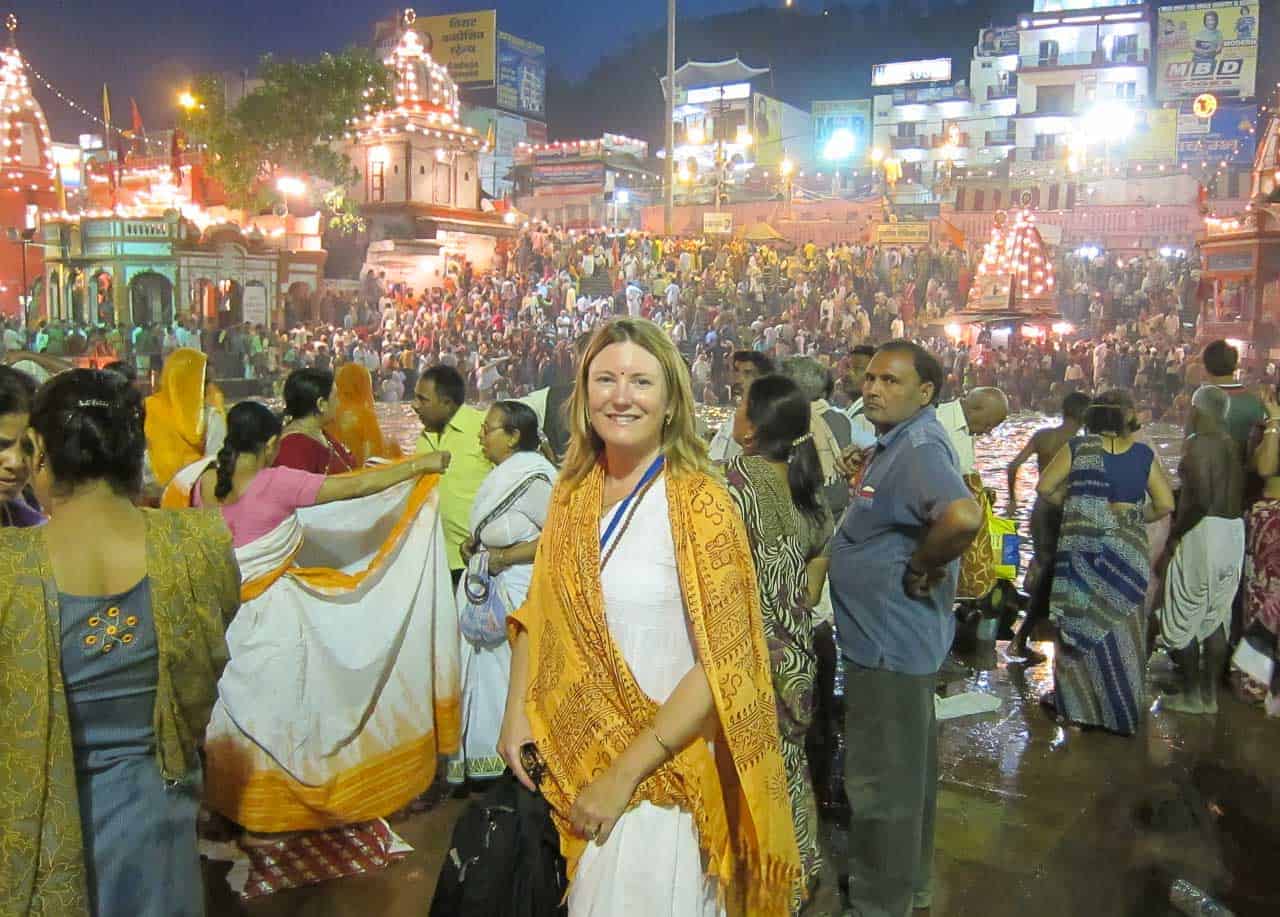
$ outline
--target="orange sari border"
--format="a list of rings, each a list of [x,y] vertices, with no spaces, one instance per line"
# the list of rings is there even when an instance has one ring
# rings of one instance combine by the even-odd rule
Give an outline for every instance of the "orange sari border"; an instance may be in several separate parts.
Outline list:
[[[434,731],[401,746],[371,758],[317,786],[303,785],[280,769],[254,770],[232,743],[218,743],[233,746],[221,751],[216,745],[209,748],[207,753],[206,804],[250,831],[269,833],[302,830],[319,830],[384,817],[396,811],[426,790],[434,779],[439,751]],[[245,761],[245,767],[235,767],[236,760]]]
[[[298,551],[294,551],[279,567],[241,586],[241,601],[246,602],[259,597],[279,579],[287,575],[308,586],[331,594],[356,590],[370,576],[380,570],[394,550],[399,546],[408,530],[436,488],[440,479],[440,475],[429,475],[422,478],[416,483],[400,516],[377,552],[364,569],[350,574],[329,567],[293,567]],[[367,473],[368,469],[347,473],[351,475]]]

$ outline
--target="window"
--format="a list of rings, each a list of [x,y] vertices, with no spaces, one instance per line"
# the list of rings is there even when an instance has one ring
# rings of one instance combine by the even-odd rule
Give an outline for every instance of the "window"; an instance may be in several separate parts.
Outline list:
[[[985,194],[984,190],[980,189],[974,190],[972,206],[974,211],[980,211],[983,209]]]
[[[1054,134],[1036,134],[1035,139],[1035,146],[1033,158],[1038,161],[1049,161],[1057,158],[1060,135]]]
[[[897,126],[897,136],[903,138],[914,138],[916,135],[916,122],[900,122]]]
[[[1138,38],[1136,34],[1114,36],[1112,61],[1118,63],[1139,63]]]
[[[1059,43],[1055,40],[1042,40],[1039,44],[1038,62],[1040,66],[1049,66],[1056,65],[1059,57]]]
[[[1136,82],[1130,81],[1131,82],[1118,83],[1114,84],[1116,98],[1121,99],[1132,100],[1136,98]]]
[[[1059,206],[1060,186],[1056,183],[1050,186],[1048,200],[1048,210],[1057,210]]]
[[[419,171],[420,176],[425,176],[426,173],[425,166],[420,164]]]
[[[385,163],[381,161],[375,161],[370,164],[370,191],[369,198],[371,202],[379,203],[385,201]]]
[[[394,175],[398,175],[398,164],[394,164],[396,165],[393,165],[393,173]]]
[[[993,210],[999,210],[1001,205],[1001,192],[998,190],[993,190],[992,207]]]
[[[1054,114],[1071,115],[1074,105],[1074,85],[1068,84],[1066,85],[1054,85],[1038,87],[1035,114]]]

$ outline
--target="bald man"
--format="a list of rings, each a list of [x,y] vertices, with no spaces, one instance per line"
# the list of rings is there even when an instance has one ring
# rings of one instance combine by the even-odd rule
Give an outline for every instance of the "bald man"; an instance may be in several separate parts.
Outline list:
[[[961,472],[967,478],[976,474],[974,446],[974,438],[990,433],[1007,418],[1009,411],[1008,399],[1004,392],[995,387],[980,387],[972,390],[960,399],[940,404],[937,409],[937,416],[947,433],[958,458]]]
[[[1168,559],[1162,606],[1158,611],[1162,642],[1178,664],[1182,683],[1180,693],[1164,697],[1162,707],[1182,713],[1209,714],[1217,713],[1217,684],[1226,664],[1232,603],[1241,579],[1245,548],[1244,499],[1245,476],[1239,450],[1230,431],[1229,414],[1233,407],[1230,395],[1215,384],[1199,387],[1192,399],[1191,431],[1185,443],[1178,476],[1182,486],[1166,549]]]

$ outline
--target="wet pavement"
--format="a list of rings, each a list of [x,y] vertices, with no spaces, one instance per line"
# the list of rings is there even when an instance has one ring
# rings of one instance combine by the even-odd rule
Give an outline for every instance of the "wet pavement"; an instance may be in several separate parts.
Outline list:
[[[1002,705],[995,713],[947,721],[940,726],[940,780],[934,903],[929,915],[1151,917],[1181,913],[1169,904],[1170,884],[1181,878],[1213,894],[1240,917],[1280,915],[1280,724],[1223,692],[1216,717],[1163,713],[1155,699],[1141,735],[1129,739],[1057,726],[1038,702],[1052,686],[1051,662],[1024,670],[1003,660],[1003,642],[972,661],[981,668],[963,687],[997,695]],[[332,915],[391,917],[425,916],[451,831],[464,803],[451,799],[431,811],[392,824],[416,851],[381,873],[278,894],[243,907],[225,890],[225,866],[209,866],[207,872],[211,917],[328,917]],[[979,446],[983,477],[1004,496],[1004,466],[1044,418],[1017,416]],[[1162,456],[1176,455],[1176,431],[1155,431]],[[1168,661],[1158,653],[1151,666],[1152,699],[1159,679],[1168,675]],[[829,822],[827,834],[837,865],[843,844],[839,823]],[[1029,469],[1022,480],[1023,512],[1029,511],[1034,471]],[[393,434],[411,443],[415,421],[402,421]],[[1038,643],[1037,648],[1052,655],[1052,643]]]
[[[1280,724],[1224,694],[1219,715],[1206,718],[1157,711],[1149,715],[1142,735],[1129,739],[1058,727],[1037,702],[1052,683],[1050,663],[1024,671],[1001,660],[993,669],[975,674],[965,687],[998,695],[1002,703],[998,712],[941,724],[935,897],[931,915],[994,917],[1033,914],[1037,917],[1141,917],[1179,914],[1168,904],[1171,882],[1182,878],[1215,895],[1239,917],[1280,915]],[[209,867],[210,917],[338,917],[404,917],[425,915],[461,802],[452,799],[435,810],[393,824],[416,851],[382,873],[286,892],[242,906],[225,890],[224,867]],[[842,842],[838,825],[830,823],[828,834],[838,864]],[[1152,667],[1160,674],[1161,656]]]

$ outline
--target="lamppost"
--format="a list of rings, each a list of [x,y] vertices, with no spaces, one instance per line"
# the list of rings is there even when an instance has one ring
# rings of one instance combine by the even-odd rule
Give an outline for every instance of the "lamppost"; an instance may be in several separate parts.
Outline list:
[[[788,219],[791,219],[793,215],[793,182],[794,164],[791,159],[784,154],[784,157],[780,164],[780,173],[784,180],[785,190],[787,202],[787,211]]]
[[[29,246],[43,246],[43,242],[34,241],[36,230],[32,228],[19,229],[10,227],[7,232],[8,240],[21,247],[21,265],[22,287],[19,294],[20,315],[23,331],[28,327],[29,295],[29,287],[27,267],[27,250]]]
[[[673,221],[675,164],[674,163],[674,146],[675,132],[674,128],[675,66],[675,46],[676,0],[668,0],[667,9],[667,79],[665,139],[666,153],[664,165],[665,180],[664,185],[664,235],[669,237],[672,233]]]

